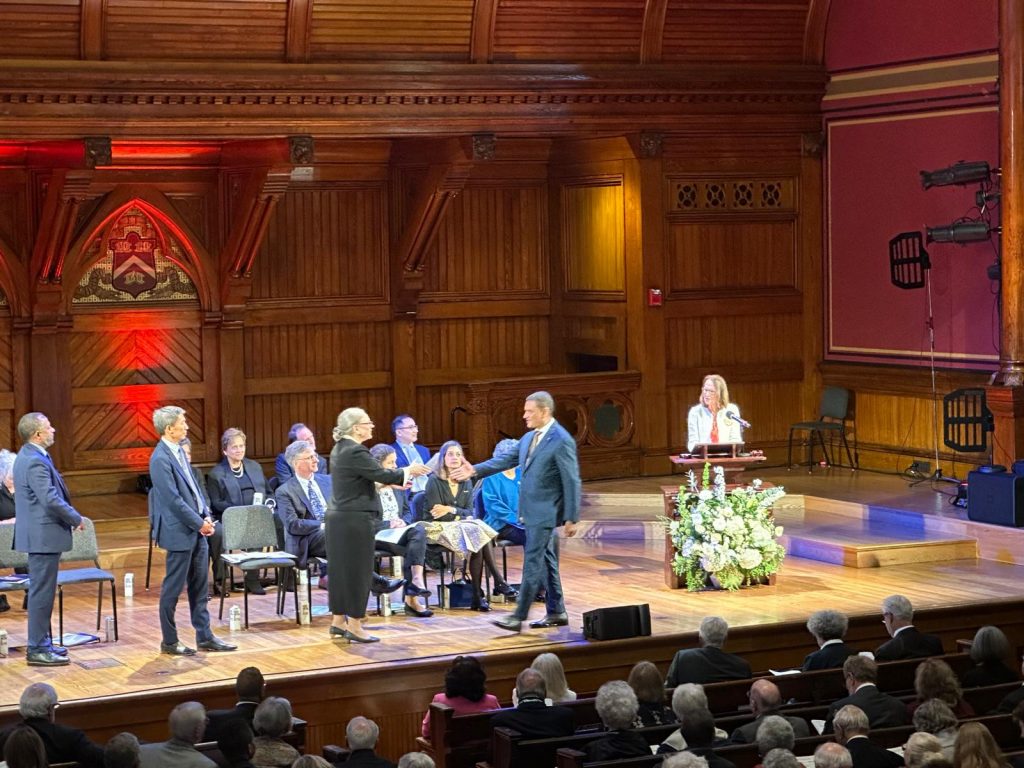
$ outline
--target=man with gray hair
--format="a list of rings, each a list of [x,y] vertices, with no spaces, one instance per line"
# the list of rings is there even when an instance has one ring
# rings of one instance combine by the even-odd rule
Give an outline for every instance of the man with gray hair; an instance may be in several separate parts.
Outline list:
[[[684,683],[675,688],[672,695],[671,705],[673,712],[679,722],[683,723],[690,714],[699,710],[708,710],[708,704],[707,697],[702,686],[698,684]],[[688,746],[686,741],[683,737],[681,729],[677,729],[664,740],[657,749],[657,753],[664,754],[685,750]],[[719,746],[728,740],[729,734],[716,726],[714,736],[714,743]]]
[[[756,732],[755,737],[759,755],[763,756],[773,749],[781,748],[793,751],[796,737],[791,723],[785,718],[778,715],[768,715],[762,719]]]
[[[50,631],[50,627],[61,553],[72,550],[72,530],[82,530],[82,517],[71,504],[68,490],[48,451],[55,441],[55,430],[46,416],[38,412],[31,412],[22,416],[17,425],[18,434],[23,443],[13,464],[15,511],[14,549],[27,555],[28,570],[31,575],[27,597],[28,636],[26,650],[26,662],[32,666],[60,666],[68,664],[67,650],[61,645],[62,639],[54,647]]]
[[[801,768],[801,764],[791,750],[780,748],[774,748],[765,754],[762,761],[763,768]]]
[[[762,678],[754,681],[748,693],[748,700],[753,714],[755,718],[752,722],[736,728],[731,735],[731,742],[736,743],[753,743],[760,732],[760,728],[767,717],[777,715],[782,704],[781,694],[776,684],[770,680]],[[804,738],[810,736],[810,728],[806,720],[799,717],[787,716],[782,719],[787,720],[791,732],[795,734],[795,738]],[[766,750],[760,754],[765,754]]]
[[[907,597],[898,594],[889,596],[883,600],[882,607],[883,622],[891,638],[874,652],[875,661],[887,661],[943,655],[942,640],[936,636],[919,632],[913,624],[913,611],[911,603]]]
[[[846,705],[837,712],[833,720],[833,726],[836,742],[845,746],[851,755],[853,768],[898,768],[903,765],[903,760],[895,753],[869,740],[869,721],[863,710],[853,705]]]
[[[567,707],[558,705],[547,706],[545,701],[547,694],[545,679],[538,670],[528,667],[518,674],[516,684],[516,697],[518,702],[515,710],[502,710],[491,718],[491,727],[504,727],[517,731],[528,739],[568,736],[575,732],[575,718],[572,710]]]
[[[861,709],[867,717],[871,728],[893,727],[903,725],[906,721],[906,709],[902,701],[879,690],[877,686],[877,664],[872,660],[858,655],[849,657],[843,665],[844,681],[850,695],[832,703],[827,714],[823,733],[831,733],[833,729],[833,720],[838,711],[847,705],[853,705]]]
[[[194,748],[195,744],[202,741],[206,723],[206,710],[200,702],[185,702],[176,706],[169,715],[168,722],[170,738],[164,742],[142,745],[141,751],[141,768],[213,768],[217,764]]]
[[[483,478],[517,466],[522,468],[519,503],[519,515],[526,532],[521,588],[515,610],[510,616],[494,621],[495,625],[512,632],[519,632],[540,589],[545,589],[546,617],[530,624],[534,628],[562,627],[568,624],[559,572],[558,528],[562,526],[565,537],[576,535],[581,497],[581,485],[575,440],[554,418],[555,402],[549,393],[539,390],[525,399],[523,416],[528,431],[519,441],[516,449],[474,466],[464,464],[450,475],[460,482],[474,475]]]
[[[186,586],[191,617],[198,647],[208,651],[233,651],[237,646],[219,640],[212,632],[207,608],[208,594],[208,537],[214,533],[215,527],[203,495],[196,485],[193,472],[179,442],[187,436],[188,428],[184,410],[176,406],[166,406],[153,411],[153,423],[159,438],[150,458],[150,507],[153,524],[153,537],[166,552],[166,573],[161,587],[159,614],[162,637],[160,648],[162,653],[183,656],[195,655],[196,651],[180,642],[175,623],[175,611],[180,593]]]
[[[666,687],[671,688],[683,683],[694,683],[705,684],[730,680],[750,679],[752,673],[749,663],[740,657],[722,650],[728,633],[728,625],[722,617],[710,616],[702,619],[698,633],[700,648],[680,650],[676,653],[670,665],[665,681]]]
[[[355,766],[359,768],[394,768],[394,763],[376,755],[374,749],[379,737],[379,728],[375,722],[362,716],[357,716],[349,721],[346,727],[346,737],[348,746],[351,752],[345,766]]]
[[[133,734],[128,732],[122,732],[112,737],[107,743],[104,749],[104,768],[140,768],[141,762],[140,744],[137,737]]]
[[[0,735],[0,755],[8,737],[14,728],[24,725],[37,732],[45,748],[49,763],[77,762],[86,768],[103,768],[103,750],[89,740],[81,730],[55,723],[56,711],[59,705],[57,693],[51,685],[44,683],[34,683],[24,689],[19,700],[19,711],[22,721],[4,730]]]
[[[844,640],[848,627],[848,619],[844,613],[829,609],[813,612],[808,619],[806,626],[820,648],[807,655],[801,667],[802,671],[841,668],[847,657],[857,654],[855,649],[845,644]]]
[[[814,753],[814,764],[815,768],[852,768],[852,759],[848,750],[843,746],[834,742],[827,742],[818,746]]]
[[[435,762],[430,756],[422,752],[410,752],[401,757],[398,764],[398,768],[435,768]]]
[[[661,764],[661,768],[708,768],[708,763],[706,759],[690,752],[679,752],[679,753],[666,756]]]

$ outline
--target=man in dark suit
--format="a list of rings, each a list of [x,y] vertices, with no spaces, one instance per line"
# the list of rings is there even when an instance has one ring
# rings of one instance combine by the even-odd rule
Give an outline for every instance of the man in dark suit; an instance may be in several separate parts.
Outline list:
[[[266,687],[264,678],[260,670],[255,667],[246,667],[239,672],[236,678],[235,688],[238,699],[233,708],[220,710],[208,710],[207,715],[207,723],[205,732],[203,736],[203,741],[216,741],[219,737],[225,723],[237,719],[241,719],[252,725],[255,712],[265,695]]]
[[[47,450],[54,444],[55,429],[44,414],[31,411],[20,418],[18,425],[19,436],[24,443],[15,460],[13,469],[16,507],[14,549],[27,554],[30,577],[28,596],[28,639],[26,653],[27,664],[37,666],[58,666],[68,664],[67,650],[58,644],[56,648],[49,633],[61,553],[72,550],[72,530],[81,529],[82,517],[71,505],[68,491]]]
[[[749,679],[752,673],[749,663],[737,655],[728,653],[722,650],[727,637],[728,625],[722,617],[710,616],[703,619],[699,628],[698,635],[701,648],[680,650],[676,653],[670,665],[665,682],[666,688],[673,688],[682,683],[693,683],[704,684],[723,681]]]
[[[844,640],[848,625],[848,617],[837,611],[828,609],[811,613],[806,626],[820,648],[806,656],[802,665],[802,671],[840,668],[849,656],[856,654],[856,650],[845,644]]]
[[[680,725],[680,732],[687,745],[685,751],[704,758],[707,762],[709,768],[735,768],[733,763],[715,753],[713,747],[715,728],[712,714],[707,710],[695,710],[689,714]]]
[[[845,745],[853,759],[853,768],[898,768],[904,764],[904,760],[897,754],[869,740],[870,725],[866,714],[858,706],[846,705],[836,713],[833,722],[836,742]]]
[[[414,418],[408,414],[401,414],[392,421],[392,429],[396,439],[391,445],[396,449],[396,467],[401,468],[418,463],[426,464],[430,458],[430,451],[425,447],[417,443],[418,437],[418,426]],[[412,479],[412,485],[409,491],[410,495],[423,491],[426,486],[427,478],[424,476]]]
[[[527,668],[519,673],[516,683],[516,691],[518,702],[516,709],[498,712],[491,719],[492,727],[505,727],[521,733],[527,739],[545,738],[572,735],[575,731],[575,723],[573,711],[567,707],[556,705],[550,707],[546,705],[546,684],[542,675],[536,669]]]
[[[102,748],[91,742],[81,730],[55,723],[55,716],[58,705],[57,693],[53,687],[44,683],[34,683],[24,689],[19,702],[19,713],[23,720],[23,724],[33,729],[39,736],[43,743],[49,763],[77,762],[85,768],[104,768],[104,753]],[[12,728],[7,728],[0,736],[0,754],[2,754],[5,742]]]
[[[766,679],[758,679],[752,683],[748,698],[755,720],[750,723],[736,728],[731,735],[730,742],[735,743],[754,743],[759,727],[766,717],[779,714],[782,701],[779,689],[774,683]],[[805,719],[797,717],[783,716],[792,728],[795,738],[804,738],[810,736],[810,727]]]
[[[913,610],[909,599],[901,595],[892,595],[884,599],[882,606],[883,622],[892,638],[877,649],[874,654],[876,661],[886,661],[942,655],[943,651],[941,640],[937,636],[921,633],[913,625]]]
[[[545,588],[546,617],[531,624],[534,629],[568,625],[559,573],[557,528],[561,526],[567,538],[576,535],[581,495],[581,485],[575,440],[553,417],[555,405],[550,393],[539,391],[525,398],[523,418],[529,430],[519,441],[518,449],[474,466],[463,465],[451,476],[460,481],[475,474],[484,477],[517,466],[522,466],[519,506],[520,517],[526,530],[522,583],[515,611],[509,616],[495,621],[495,626],[518,633],[540,588]]]
[[[208,595],[208,555],[207,538],[213,533],[214,525],[202,494],[195,483],[194,476],[179,443],[187,434],[188,428],[184,410],[176,406],[166,406],[153,411],[154,426],[160,438],[152,453],[150,461],[151,491],[151,507],[154,520],[154,536],[159,546],[166,550],[166,574],[161,588],[159,615],[162,635],[161,652],[173,655],[195,655],[195,650],[179,642],[174,615],[179,596],[186,584],[192,625],[195,630],[198,647],[210,651],[234,651],[236,646],[217,639],[211,630],[207,607]]]
[[[882,692],[877,687],[877,664],[872,660],[858,655],[849,657],[843,665],[844,679],[849,695],[832,703],[828,712],[823,732],[831,733],[833,729],[833,721],[836,713],[846,705],[853,705],[861,709],[868,718],[870,728],[896,727],[906,723],[906,706],[898,699]]]
[[[1005,696],[1000,702],[994,713],[1005,714],[1012,713],[1024,700],[1024,684]],[[1022,664],[1022,674],[1024,674],[1024,664]]]
[[[315,435],[304,423],[294,423],[288,433],[288,445],[298,440],[308,442],[315,454],[316,448]],[[289,464],[284,451],[275,458],[275,475],[278,481],[278,488],[294,475],[294,468]],[[327,461],[325,457],[318,457],[316,471],[318,473],[328,473]]]
[[[349,721],[346,727],[346,737],[348,746],[351,751],[345,765],[360,768],[394,768],[394,763],[377,755],[374,750],[379,737],[379,728],[375,722],[364,717],[358,716]]]

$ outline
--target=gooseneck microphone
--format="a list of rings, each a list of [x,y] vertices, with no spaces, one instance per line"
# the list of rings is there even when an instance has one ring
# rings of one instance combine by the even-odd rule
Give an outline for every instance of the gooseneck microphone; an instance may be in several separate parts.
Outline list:
[[[726,418],[736,422],[744,429],[749,429],[751,426],[750,422],[747,421],[740,416],[735,412],[730,410],[726,410]]]

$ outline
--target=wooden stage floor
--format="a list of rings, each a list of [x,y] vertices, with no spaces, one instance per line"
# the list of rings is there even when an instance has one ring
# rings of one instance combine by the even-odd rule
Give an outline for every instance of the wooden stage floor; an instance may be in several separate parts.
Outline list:
[[[25,684],[42,680],[55,684],[63,701],[181,688],[195,689],[232,680],[240,668],[254,664],[270,677],[326,669],[382,664],[400,660],[427,659],[463,653],[482,653],[583,643],[580,614],[598,607],[649,602],[656,636],[694,631],[704,615],[721,614],[734,627],[804,620],[810,612],[827,605],[854,615],[877,615],[882,598],[896,591],[907,595],[917,609],[1019,597],[1024,567],[979,558],[872,568],[852,568],[793,557],[787,559],[775,585],[729,593],[673,591],[662,583],[663,540],[649,534],[652,526],[633,526],[644,535],[592,536],[565,541],[562,551],[562,571],[571,627],[553,630],[527,630],[516,637],[489,624],[512,607],[498,604],[490,615],[461,610],[440,611],[428,619],[369,617],[368,627],[384,641],[370,646],[348,646],[329,640],[327,617],[315,617],[312,626],[298,627],[292,619],[290,598],[287,619],[274,616],[274,592],[250,599],[251,625],[249,631],[228,632],[227,608],[242,601],[239,595],[226,600],[224,621],[216,619],[217,601],[209,603],[216,633],[240,646],[234,654],[202,654],[189,659],[160,655],[157,607],[161,567],[155,568],[152,591],[143,591],[144,568],[135,567],[135,597],[119,600],[120,641],[72,648],[70,667],[45,670],[26,666],[21,649],[0,662],[0,710],[12,708]],[[814,495],[915,509],[937,516],[960,516],[939,494],[925,488],[906,491],[906,482],[886,476],[838,471],[827,476],[764,473],[765,478]],[[660,486],[679,481],[680,477],[587,483],[589,518],[601,523],[646,522],[659,513]],[[65,629],[91,631],[95,616],[95,589],[91,586],[68,589],[65,600]],[[9,632],[12,647],[24,644],[25,615],[16,596],[10,611],[0,615],[0,625]],[[179,603],[178,618],[182,641],[191,643],[184,596]],[[520,550],[511,550],[510,577],[518,573]],[[326,604],[326,592],[314,590],[314,604]],[[540,618],[544,607],[536,605],[533,613]]]

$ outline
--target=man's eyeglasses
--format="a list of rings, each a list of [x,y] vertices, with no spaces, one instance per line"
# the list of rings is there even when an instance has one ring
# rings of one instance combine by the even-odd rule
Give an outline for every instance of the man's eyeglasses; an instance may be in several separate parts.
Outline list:
[[[398,429],[408,430],[411,429],[418,429],[418,425],[414,424],[409,424],[398,427]]]

